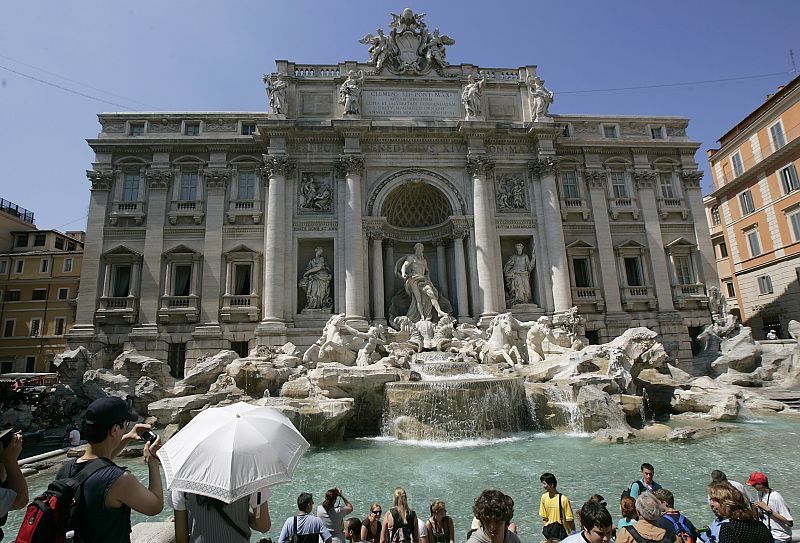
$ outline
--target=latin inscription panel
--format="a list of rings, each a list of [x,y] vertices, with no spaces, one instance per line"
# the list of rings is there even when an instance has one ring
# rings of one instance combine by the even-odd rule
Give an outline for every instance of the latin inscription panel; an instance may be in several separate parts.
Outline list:
[[[458,119],[464,116],[458,91],[412,90],[404,90],[390,89],[384,90],[364,89],[362,93],[362,115],[366,117],[428,117]]]

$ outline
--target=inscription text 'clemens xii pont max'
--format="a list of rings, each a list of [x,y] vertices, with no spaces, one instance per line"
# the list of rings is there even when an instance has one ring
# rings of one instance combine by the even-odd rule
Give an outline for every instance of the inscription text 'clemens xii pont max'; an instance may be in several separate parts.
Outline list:
[[[442,91],[410,90],[376,90],[364,89],[362,97],[362,115],[377,117],[429,117],[458,119],[463,117],[458,92]]]

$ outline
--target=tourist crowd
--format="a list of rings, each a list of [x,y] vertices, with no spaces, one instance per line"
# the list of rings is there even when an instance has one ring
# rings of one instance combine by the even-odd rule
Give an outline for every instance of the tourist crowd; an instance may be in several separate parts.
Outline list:
[[[695,543],[699,541],[725,543],[767,543],[792,541],[793,518],[781,494],[771,488],[765,473],[753,472],[745,484],[728,480],[723,472],[714,470],[707,488],[709,506],[715,520],[701,530],[675,507],[675,495],[654,480],[655,468],[646,462],[640,466],[642,476],[624,490],[619,502],[619,521],[613,522],[611,507],[601,495],[592,495],[575,514],[570,499],[559,491],[556,476],[549,472],[539,476],[543,489],[538,512],[543,524],[543,542],[598,543],[615,540],[619,543]],[[92,403],[87,410],[82,433],[88,443],[84,456],[64,464],[55,479],[75,481],[77,506],[72,508],[69,526],[74,532],[75,541],[86,543],[130,542],[131,510],[150,516],[159,514],[165,505],[157,452],[162,444],[145,423],[132,425],[138,417],[120,398],[102,398]],[[312,494],[304,492],[297,497],[297,513],[284,521],[277,543],[451,543],[462,540],[442,500],[432,502],[424,521],[409,506],[405,489],[395,488],[390,509],[385,512],[379,503],[373,503],[364,518],[353,516],[354,507],[339,487],[329,489],[316,510]],[[268,503],[271,492],[267,487],[228,504],[195,493],[171,492],[176,543],[250,542],[251,529],[265,534],[272,526]],[[474,502],[472,526],[462,528],[468,543],[520,543],[513,520],[515,500],[498,490],[483,490]],[[0,435],[0,461],[4,470],[0,499],[1,527],[9,510],[23,508],[28,502],[28,488],[16,462],[22,447],[20,434]],[[112,460],[131,441],[145,439],[143,454],[150,476],[146,487]],[[20,542],[36,541],[41,497],[29,507],[20,529]]]

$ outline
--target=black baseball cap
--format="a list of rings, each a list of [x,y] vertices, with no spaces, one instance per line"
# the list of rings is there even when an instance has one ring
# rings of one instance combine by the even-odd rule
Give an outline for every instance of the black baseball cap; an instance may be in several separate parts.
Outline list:
[[[92,402],[87,409],[85,419],[87,424],[95,424],[101,426],[110,426],[125,421],[138,421],[138,415],[125,401],[117,397],[100,398]]]

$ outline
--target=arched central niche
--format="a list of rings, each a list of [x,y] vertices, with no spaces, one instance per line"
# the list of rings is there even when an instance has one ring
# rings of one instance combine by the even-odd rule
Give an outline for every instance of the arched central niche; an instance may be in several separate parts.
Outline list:
[[[427,227],[444,224],[453,213],[450,203],[443,193],[435,187],[421,180],[410,180],[397,187],[388,195],[381,208],[381,215],[385,217],[388,224],[395,227],[411,229]]]

